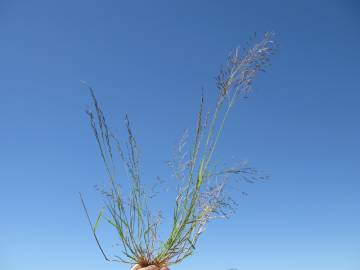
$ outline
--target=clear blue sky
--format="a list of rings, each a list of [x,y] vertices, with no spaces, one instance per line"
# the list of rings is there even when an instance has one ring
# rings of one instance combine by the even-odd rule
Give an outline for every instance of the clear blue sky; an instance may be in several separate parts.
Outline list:
[[[171,156],[174,143],[184,128],[193,127],[202,86],[206,88],[209,103],[215,98],[214,78],[230,49],[245,43],[253,32],[275,31],[280,47],[267,73],[261,75],[255,85],[256,91],[250,98],[235,109],[226,127],[218,158],[229,161],[233,158],[250,160],[253,165],[271,174],[271,179],[265,183],[241,187],[250,194],[239,198],[240,204],[237,215],[228,221],[218,221],[210,225],[194,256],[173,269],[200,269],[217,270],[233,268],[252,270],[360,270],[360,188],[359,178],[360,130],[360,85],[360,3],[355,1],[51,1],[1,1],[0,6],[0,150],[0,216],[0,270],[129,269],[125,265],[109,264],[104,261],[93,240],[76,192],[83,191],[94,216],[101,202],[92,187],[106,176],[84,111],[90,103],[89,94],[79,80],[84,80],[96,88],[98,97],[113,127],[121,131],[125,111],[130,115],[143,152],[143,176],[149,183],[158,175],[168,180],[169,172],[164,164]],[[162,204],[166,206],[173,202],[165,192]]]

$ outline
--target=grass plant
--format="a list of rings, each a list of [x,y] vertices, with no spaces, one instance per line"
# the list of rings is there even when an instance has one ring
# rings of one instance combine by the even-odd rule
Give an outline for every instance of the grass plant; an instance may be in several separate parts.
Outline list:
[[[226,187],[229,179],[234,175],[250,182],[266,177],[245,163],[228,168],[219,169],[214,164],[214,154],[222,133],[227,117],[237,100],[247,98],[252,89],[252,84],[256,75],[266,67],[274,50],[273,34],[267,33],[258,41],[254,40],[250,45],[243,49],[236,49],[229,54],[226,64],[221,70],[216,78],[217,100],[211,113],[204,110],[204,96],[201,97],[193,139],[189,140],[189,131],[184,134],[177,145],[175,157],[169,164],[178,180],[177,195],[174,199],[173,212],[170,232],[166,239],[159,239],[160,217],[154,215],[149,208],[149,198],[142,184],[139,166],[139,149],[128,117],[124,118],[127,132],[127,141],[124,145],[109,128],[102,110],[95,96],[93,88],[89,87],[92,99],[93,109],[86,111],[108,176],[108,187],[99,189],[104,199],[104,206],[93,223],[91,220],[82,195],[80,197],[94,237],[99,248],[106,260],[140,265],[144,267],[149,265],[166,266],[180,263],[194,252],[196,246],[209,221],[215,218],[229,217],[234,210],[234,200],[226,193]],[[102,219],[116,231],[121,246],[121,254],[110,257],[106,254],[98,238],[97,230]],[[127,174],[130,187],[128,194],[124,194],[125,191],[119,183],[116,167],[118,157],[121,161]]]

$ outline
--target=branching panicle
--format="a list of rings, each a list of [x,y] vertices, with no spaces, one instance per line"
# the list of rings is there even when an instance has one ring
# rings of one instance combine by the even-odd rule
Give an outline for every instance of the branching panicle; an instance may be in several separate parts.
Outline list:
[[[105,198],[105,205],[94,224],[90,220],[83,198],[81,197],[82,202],[96,241],[106,260],[137,264],[144,266],[153,264],[163,266],[179,263],[194,252],[198,239],[205,230],[209,220],[216,218],[228,218],[234,211],[236,203],[226,192],[228,181],[233,176],[250,183],[267,177],[245,163],[229,168],[219,169],[214,165],[213,156],[229,112],[231,108],[239,98],[246,97],[252,89],[252,83],[257,74],[267,66],[274,49],[273,34],[267,33],[261,41],[244,50],[237,49],[230,54],[224,67],[216,78],[216,84],[218,91],[218,95],[214,110],[211,114],[204,112],[204,97],[201,98],[193,142],[188,144],[188,130],[182,136],[175,152],[175,158],[168,163],[178,181],[177,193],[172,220],[172,227],[169,235],[163,242],[159,239],[158,235],[161,216],[153,216],[148,206],[149,197],[142,186],[140,171],[140,152],[127,115],[125,119],[125,125],[128,139],[125,147],[110,130],[107,125],[104,115],[96,98],[93,89],[89,87],[95,111],[86,111],[100,151],[109,179],[109,188],[96,187]],[[105,220],[116,230],[122,247],[122,256],[108,257],[101,246],[96,233],[97,228],[100,220]],[[115,166],[116,152],[118,158],[123,164],[130,182],[130,190],[128,198],[124,197],[122,189],[118,181]]]

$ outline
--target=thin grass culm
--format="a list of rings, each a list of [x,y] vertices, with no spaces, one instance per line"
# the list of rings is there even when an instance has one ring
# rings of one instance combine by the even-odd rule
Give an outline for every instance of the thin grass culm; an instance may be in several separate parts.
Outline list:
[[[232,108],[239,99],[246,98],[252,90],[252,84],[257,74],[262,71],[269,63],[269,59],[274,50],[273,34],[267,33],[258,41],[254,40],[247,48],[235,50],[229,54],[226,64],[221,70],[216,78],[217,98],[214,108],[209,113],[205,108],[203,95],[201,99],[194,132],[185,132],[177,145],[175,157],[170,161],[169,165],[177,179],[177,195],[174,199],[173,206],[173,211],[169,233],[165,239],[160,239],[159,234],[161,217],[153,214],[149,208],[150,198],[142,184],[139,166],[139,149],[128,117],[124,118],[127,132],[127,143],[122,143],[112,132],[108,126],[103,112],[95,96],[93,89],[89,87],[94,109],[86,111],[100,152],[101,159],[104,162],[109,185],[97,189],[103,197],[104,205],[93,222],[90,217],[82,195],[80,197],[94,237],[101,252],[106,260],[139,265],[143,267],[154,265],[161,267],[178,264],[193,253],[200,237],[204,231],[209,221],[215,218],[228,218],[234,210],[235,202],[226,191],[227,184],[231,177],[240,177],[249,183],[266,177],[244,162],[228,168],[219,168],[219,163],[214,160],[215,151],[223,130],[225,122]],[[101,222],[106,223],[116,231],[119,248],[119,254],[109,258],[100,242],[97,230]],[[115,165],[120,161],[124,166],[128,178],[125,182],[120,181]],[[123,189],[124,183],[129,183],[129,189]]]

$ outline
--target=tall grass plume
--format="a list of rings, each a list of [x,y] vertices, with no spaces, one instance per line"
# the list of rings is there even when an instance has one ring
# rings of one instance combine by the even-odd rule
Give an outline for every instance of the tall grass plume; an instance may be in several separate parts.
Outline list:
[[[86,111],[98,146],[108,179],[108,187],[98,189],[103,197],[104,205],[93,222],[90,217],[82,195],[80,197],[94,237],[101,252],[106,260],[146,266],[150,265],[167,266],[180,263],[194,252],[199,239],[211,219],[220,218],[228,218],[234,211],[236,201],[225,191],[229,180],[233,176],[241,177],[250,182],[266,178],[260,172],[244,163],[228,168],[220,168],[214,164],[214,157],[228,114],[239,99],[247,98],[252,89],[252,85],[255,78],[269,63],[269,59],[274,50],[273,34],[267,32],[259,42],[253,41],[251,46],[243,49],[236,49],[229,54],[225,65],[220,71],[216,78],[217,99],[212,112],[206,112],[204,104],[204,96],[201,96],[194,132],[185,132],[178,143],[175,154],[169,165],[177,179],[177,194],[173,202],[173,210],[169,235],[164,239],[159,239],[159,231],[161,223],[161,217],[152,213],[149,204],[150,197],[143,186],[139,166],[139,149],[128,116],[125,117],[125,125],[127,132],[127,142],[123,144],[114,134],[109,127],[103,112],[97,100],[93,89],[89,87],[94,109]],[[101,244],[97,230],[102,220],[115,230],[120,246],[119,254],[112,257],[108,256]],[[118,158],[123,163],[130,187],[127,195],[118,180],[117,168]]]

